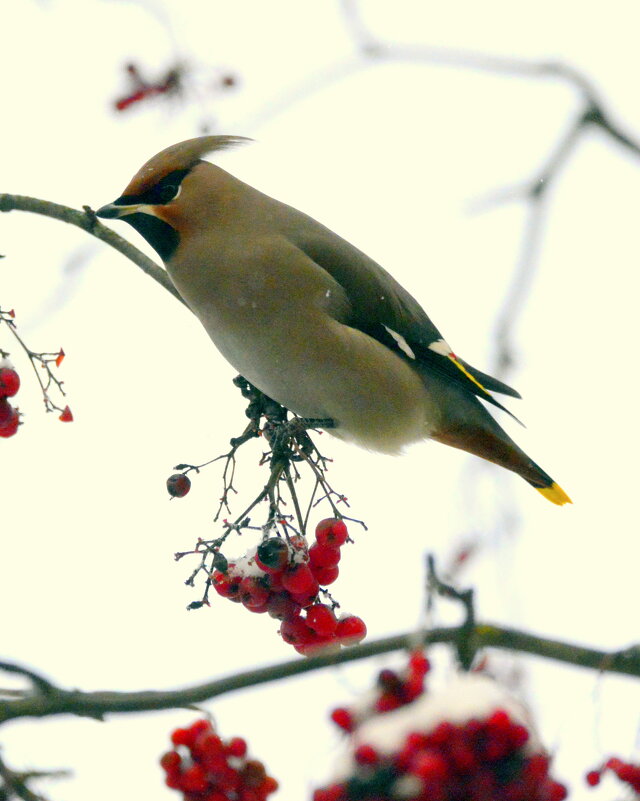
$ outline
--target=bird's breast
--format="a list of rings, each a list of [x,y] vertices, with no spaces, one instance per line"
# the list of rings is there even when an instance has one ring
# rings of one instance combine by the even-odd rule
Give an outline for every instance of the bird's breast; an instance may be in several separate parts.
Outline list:
[[[329,418],[337,423],[336,434],[372,450],[395,453],[408,444],[427,437],[439,422],[437,406],[429,396],[420,377],[406,361],[366,334],[339,321],[328,313],[335,282],[325,273],[312,273],[305,282],[298,282],[296,273],[283,276],[272,259],[268,262],[272,270],[246,260],[240,263],[219,262],[196,270],[184,264],[171,265],[170,274],[179,292],[197,316],[222,355],[237,371],[266,394],[300,416],[320,419]]]

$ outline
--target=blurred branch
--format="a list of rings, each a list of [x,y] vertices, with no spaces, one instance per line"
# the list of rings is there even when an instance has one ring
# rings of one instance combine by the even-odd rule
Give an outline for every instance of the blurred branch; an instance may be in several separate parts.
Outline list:
[[[69,776],[69,772],[64,770],[46,771],[42,771],[34,770],[17,772],[9,768],[0,756],[0,801],[10,801],[15,798],[23,799],[23,801],[45,801],[45,798],[41,795],[32,791],[27,785],[31,780],[57,778]]]
[[[426,45],[406,45],[379,40],[367,25],[360,0],[340,0],[344,23],[364,64],[375,62],[404,61],[458,67],[531,79],[548,79],[564,81],[579,95],[581,107],[566,133],[562,135],[541,169],[529,181],[515,189],[508,189],[494,196],[493,201],[524,199],[529,205],[520,257],[496,321],[495,332],[496,351],[491,371],[502,379],[515,363],[513,333],[532,285],[546,218],[546,206],[549,190],[586,131],[595,128],[607,138],[628,151],[632,156],[640,157],[640,138],[627,131],[613,116],[592,80],[576,68],[558,61],[536,61],[491,55],[477,51],[434,47]]]
[[[105,691],[87,692],[54,688],[46,692],[34,692],[26,694],[20,699],[0,702],[0,723],[24,717],[46,717],[64,714],[70,714],[102,720],[108,714],[125,713],[187,707],[238,690],[390,652],[415,647],[415,632],[380,639],[346,649],[338,654],[292,660],[247,671],[179,690],[127,692]],[[534,635],[518,630],[487,623],[475,625],[472,635],[476,648],[496,648],[530,654],[594,670],[632,676],[640,676],[640,647],[636,646],[621,651],[607,652]],[[437,628],[425,633],[421,640],[426,645],[436,643],[456,643],[460,635],[459,627]]]
[[[8,212],[14,210],[25,211],[38,214],[62,221],[76,226],[119,251],[138,266],[148,275],[170,292],[180,302],[184,303],[165,270],[130,243],[105,226],[98,220],[90,207],[84,206],[82,211],[44,200],[26,196],[0,193],[0,212]]]
[[[453,585],[442,580],[436,571],[434,554],[428,554],[427,559],[427,572],[428,610],[432,607],[435,594],[456,601],[462,605],[465,615],[464,621],[458,628],[459,635],[456,643],[456,647],[459,663],[464,670],[470,670],[475,658],[477,647],[475,636],[475,616],[474,593],[473,587],[461,591]]]

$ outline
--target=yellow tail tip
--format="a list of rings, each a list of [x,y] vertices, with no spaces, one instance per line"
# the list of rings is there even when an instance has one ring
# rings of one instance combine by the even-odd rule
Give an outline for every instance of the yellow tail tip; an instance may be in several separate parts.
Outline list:
[[[573,502],[565,492],[557,483],[553,482],[549,487],[536,487],[537,490],[549,501],[557,505],[562,505]]]

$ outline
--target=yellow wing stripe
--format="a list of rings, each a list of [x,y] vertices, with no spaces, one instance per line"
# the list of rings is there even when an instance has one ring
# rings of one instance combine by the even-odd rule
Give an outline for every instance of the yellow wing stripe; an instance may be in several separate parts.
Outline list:
[[[563,505],[567,503],[572,503],[571,499],[557,483],[553,482],[549,487],[536,488],[546,499],[557,505]]]
[[[489,395],[490,394],[486,388],[472,375],[465,368],[456,358],[453,354],[449,353],[447,357],[466,377],[478,387],[486,394]]]

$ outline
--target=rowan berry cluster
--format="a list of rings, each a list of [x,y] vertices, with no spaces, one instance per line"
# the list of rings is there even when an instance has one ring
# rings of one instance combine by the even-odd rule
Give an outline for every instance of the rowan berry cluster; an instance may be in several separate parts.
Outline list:
[[[14,398],[20,387],[20,378],[13,366],[7,359],[0,360],[0,437],[5,438],[13,436],[17,431],[20,423],[19,418],[20,414],[18,409],[12,406],[8,398]]]
[[[339,618],[335,615],[336,602],[324,603],[319,601],[320,592],[328,596],[325,588],[336,580],[339,573],[340,549],[348,539],[348,530],[343,520],[332,518],[322,521],[316,526],[315,541],[309,548],[304,537],[297,535],[284,539],[276,535],[263,540],[257,548],[251,550],[243,557],[214,570],[210,581],[218,594],[244,606],[254,613],[268,613],[272,617],[282,621],[279,632],[283,639],[294,647],[297,652],[307,656],[329,649],[338,649],[343,645],[352,645],[366,637],[366,626],[358,616],[342,614]]]
[[[384,669],[379,672],[377,680],[377,685],[371,698],[367,699],[367,703],[357,708],[350,709],[345,707],[336,708],[331,714],[332,721],[340,728],[349,733],[353,732],[358,724],[374,715],[388,712],[410,703],[424,692],[424,679],[430,668],[430,662],[422,651],[418,650],[410,654],[406,668],[402,671],[394,671],[390,669]]]
[[[209,720],[201,719],[192,724],[189,728],[177,728],[170,737],[175,748],[161,756],[160,763],[166,775],[165,782],[168,787],[182,792],[184,801],[263,801],[278,788],[278,782],[268,775],[262,762],[247,758],[247,742],[238,736],[225,741],[215,732]]]
[[[349,761],[342,768],[337,781],[314,792],[313,801],[343,801],[391,799],[406,801],[563,801],[567,796],[566,787],[549,776],[549,759],[510,697],[488,678],[479,676],[461,677],[447,694],[428,693],[419,688],[430,666],[424,655],[413,653],[405,673],[383,670],[379,675],[376,690],[364,707],[355,710],[337,709],[331,715],[335,723],[352,734]]]
[[[616,775],[620,781],[628,784],[634,792],[640,795],[640,764],[635,764],[630,762],[626,762],[616,757],[610,757],[600,768],[589,771],[586,775],[586,781],[589,786],[594,787],[599,784],[602,776],[606,771],[610,771]]]

